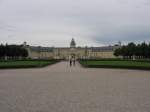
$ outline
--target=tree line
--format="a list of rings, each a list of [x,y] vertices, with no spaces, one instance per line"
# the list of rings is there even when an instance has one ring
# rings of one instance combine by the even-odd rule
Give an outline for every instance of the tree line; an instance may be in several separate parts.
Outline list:
[[[15,59],[24,58],[28,56],[28,53],[26,49],[22,47],[24,46],[20,45],[6,45],[8,44],[5,45],[1,44],[0,47],[0,59],[7,59],[5,60],[10,59]]]
[[[127,45],[125,45],[115,50],[114,55],[116,56],[120,56],[124,58],[125,59],[150,59],[150,44],[148,44],[144,42],[140,44],[136,44],[132,42]]]

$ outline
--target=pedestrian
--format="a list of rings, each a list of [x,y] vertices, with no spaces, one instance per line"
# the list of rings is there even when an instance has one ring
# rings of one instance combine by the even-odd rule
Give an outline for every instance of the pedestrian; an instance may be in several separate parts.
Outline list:
[[[72,65],[72,59],[68,60],[70,61],[70,68]]]
[[[75,58],[73,58],[73,64],[75,67],[76,62]]]

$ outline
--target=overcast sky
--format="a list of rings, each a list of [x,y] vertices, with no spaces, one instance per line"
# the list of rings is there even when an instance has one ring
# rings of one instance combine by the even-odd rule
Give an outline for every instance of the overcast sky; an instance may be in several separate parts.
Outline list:
[[[69,43],[72,37],[76,39],[77,46],[98,46],[105,45],[114,44],[119,41],[126,42],[130,42],[132,41],[137,42],[146,41],[150,41],[150,0],[0,0],[0,43],[8,43],[13,44],[11,43],[19,44],[25,41],[30,45],[53,46],[69,46]]]

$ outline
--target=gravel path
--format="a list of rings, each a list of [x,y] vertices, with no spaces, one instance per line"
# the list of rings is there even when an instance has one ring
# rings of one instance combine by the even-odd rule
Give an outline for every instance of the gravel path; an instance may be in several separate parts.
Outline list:
[[[75,67],[69,67],[67,62],[61,62],[59,63],[45,68],[35,69],[30,69],[8,70],[0,70],[0,112],[150,112],[150,71],[127,70],[115,69],[105,69],[83,68],[78,65]]]

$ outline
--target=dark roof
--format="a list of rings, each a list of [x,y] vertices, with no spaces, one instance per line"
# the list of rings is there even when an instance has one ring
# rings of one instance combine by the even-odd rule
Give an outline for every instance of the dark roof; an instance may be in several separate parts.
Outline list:
[[[31,46],[29,47],[31,51],[42,52],[53,52],[53,47],[45,47],[37,46],[39,47],[35,46]]]
[[[113,51],[118,48],[120,47],[117,46],[106,46],[102,47],[92,47],[92,52],[106,52]]]
[[[70,45],[73,46],[77,45],[76,44],[74,39],[72,38]]]

